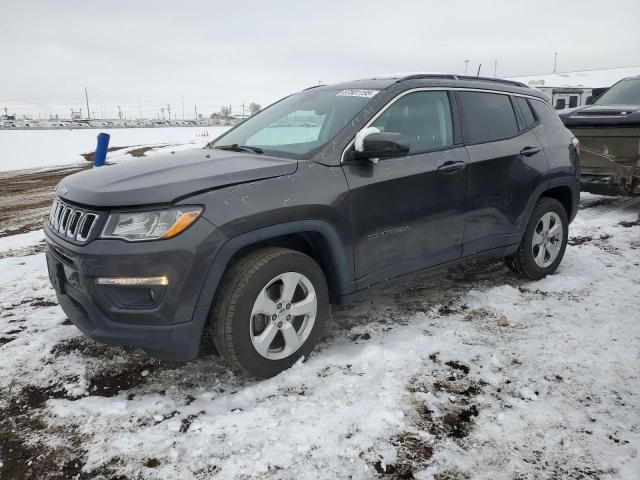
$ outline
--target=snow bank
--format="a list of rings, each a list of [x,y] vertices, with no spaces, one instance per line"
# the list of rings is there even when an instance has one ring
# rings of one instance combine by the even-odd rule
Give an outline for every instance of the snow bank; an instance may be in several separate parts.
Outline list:
[[[80,154],[95,151],[98,132],[105,131],[111,135],[109,147],[160,145],[183,145],[191,147],[201,146],[214,139],[230,127],[184,127],[109,129],[105,130],[92,129],[80,130],[0,130],[0,171],[7,171],[56,166],[86,162]],[[109,158],[122,156],[123,152],[110,152]],[[209,137],[202,137],[202,133],[208,133]]]

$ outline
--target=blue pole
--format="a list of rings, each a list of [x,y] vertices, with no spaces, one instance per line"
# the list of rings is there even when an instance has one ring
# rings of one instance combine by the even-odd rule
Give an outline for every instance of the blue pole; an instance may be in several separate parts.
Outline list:
[[[109,139],[110,141],[110,135],[106,133],[99,133],[97,137],[97,145],[95,155],[94,167],[99,167],[104,165],[106,161],[106,157],[108,149]]]

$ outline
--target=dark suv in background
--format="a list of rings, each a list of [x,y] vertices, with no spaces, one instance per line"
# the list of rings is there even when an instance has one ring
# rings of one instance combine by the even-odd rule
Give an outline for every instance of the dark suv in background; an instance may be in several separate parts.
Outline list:
[[[46,226],[48,269],[61,306],[74,324],[96,341],[140,347],[161,358],[188,359],[197,356],[202,335],[210,333],[217,349],[232,367],[260,377],[272,376],[313,350],[330,312],[330,302],[348,301],[371,287],[418,272],[444,267],[479,256],[504,257],[510,269],[532,280],[541,278],[557,269],[566,247],[569,222],[575,217],[578,203],[578,144],[540,93],[516,82],[449,75],[414,75],[405,77],[376,78],[308,89],[283,99],[220,136],[207,147],[100,168],[66,177],[57,188],[57,195]]]

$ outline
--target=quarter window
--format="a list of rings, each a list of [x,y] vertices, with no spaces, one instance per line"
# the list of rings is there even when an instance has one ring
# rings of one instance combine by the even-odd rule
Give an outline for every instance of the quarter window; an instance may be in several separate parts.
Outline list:
[[[530,106],[526,98],[522,97],[514,97],[517,104],[522,114],[523,120],[524,122],[523,129],[527,129],[534,125],[536,121]]]
[[[453,145],[453,133],[451,109],[448,94],[440,91],[424,91],[407,94],[396,101],[379,117],[370,125],[384,132],[402,133],[409,138],[410,146],[410,154],[417,153]]]
[[[518,127],[514,110],[509,95],[500,94],[473,92],[461,92],[458,93],[465,119],[464,137],[467,143],[483,143],[515,136],[518,132]]]

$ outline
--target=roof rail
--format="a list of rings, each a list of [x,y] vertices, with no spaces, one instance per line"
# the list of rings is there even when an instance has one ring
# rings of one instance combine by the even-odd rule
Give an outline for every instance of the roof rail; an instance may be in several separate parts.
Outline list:
[[[486,77],[481,77],[447,74],[413,74],[398,79],[396,83],[404,81],[420,79],[431,79],[429,78],[438,79],[465,80],[472,81],[482,81],[498,83],[521,87],[530,88],[523,83],[515,81],[503,79]]]
[[[301,91],[305,91],[320,87],[325,86],[324,84],[316,84],[318,85],[314,85],[306,88]]]

